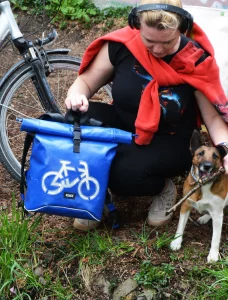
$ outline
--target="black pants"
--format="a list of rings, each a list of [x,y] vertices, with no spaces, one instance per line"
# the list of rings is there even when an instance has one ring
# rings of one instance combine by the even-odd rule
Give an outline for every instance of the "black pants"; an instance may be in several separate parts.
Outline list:
[[[111,191],[119,195],[138,196],[151,196],[159,194],[164,187],[165,182],[165,178],[179,175],[190,170],[191,162],[191,157],[189,149],[190,142],[190,138],[174,135],[161,135],[155,134],[150,144],[144,146],[140,146],[133,143],[130,145],[126,144],[122,144],[118,146],[116,154],[111,167],[109,182],[109,187]],[[114,107],[106,104],[91,102],[89,108],[88,115],[103,122],[109,126],[123,129],[121,122],[116,115]]]

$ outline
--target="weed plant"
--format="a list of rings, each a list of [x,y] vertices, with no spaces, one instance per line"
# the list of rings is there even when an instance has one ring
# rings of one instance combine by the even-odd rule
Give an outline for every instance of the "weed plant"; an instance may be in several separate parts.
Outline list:
[[[133,236],[136,240],[138,244],[143,246],[147,246],[151,238],[152,233],[156,230],[154,228],[152,229],[148,227],[146,222],[144,222],[142,226],[141,232],[136,232],[132,230],[131,231],[131,232]]]
[[[24,11],[28,11],[32,13],[41,14],[45,13],[45,14],[54,19],[51,21],[54,23],[58,22],[60,29],[65,29],[67,26],[67,20],[73,20],[78,21],[86,27],[89,28],[94,24],[103,23],[105,30],[111,27],[114,23],[113,19],[118,19],[123,18],[126,22],[131,7],[127,6],[121,7],[111,7],[101,10],[95,6],[93,2],[89,0],[45,0],[11,0],[11,2],[14,6],[14,7]]]
[[[135,274],[134,279],[141,285],[148,288],[154,288],[158,290],[163,287],[166,287],[169,283],[174,273],[174,267],[170,264],[163,264],[160,266],[153,266],[150,261],[143,261],[140,267],[140,271],[139,272]]]

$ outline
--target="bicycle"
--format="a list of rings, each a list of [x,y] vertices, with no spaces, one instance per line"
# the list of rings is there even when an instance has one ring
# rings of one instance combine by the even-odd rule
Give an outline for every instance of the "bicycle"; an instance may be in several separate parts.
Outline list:
[[[6,38],[10,36],[14,45],[21,54],[22,59],[11,67],[3,76],[0,81],[0,160],[3,165],[16,180],[20,181],[20,162],[22,154],[24,135],[20,130],[20,123],[16,121],[19,118],[37,118],[45,112],[59,112],[64,113],[65,109],[64,102],[68,88],[76,78],[81,62],[80,58],[69,56],[70,49],[63,48],[47,50],[43,47],[53,41],[58,33],[54,30],[42,39],[36,38],[34,42],[25,39],[18,26],[13,14],[9,0],[0,0],[0,50]],[[111,97],[111,85],[108,84],[98,91],[97,99],[104,99],[107,103]]]
[[[93,177],[89,175],[89,171],[88,164],[84,161],[80,161],[81,168],[76,168],[70,165],[72,161],[68,161],[60,160],[61,166],[58,171],[50,171],[44,174],[42,178],[42,188],[44,192],[50,195],[56,195],[62,192],[63,188],[70,188],[78,184],[78,189],[77,187],[78,194],[82,199],[87,200],[91,200],[95,199],[98,194],[99,194],[100,188],[98,181]],[[74,178],[71,182],[70,180],[68,171],[75,173],[79,172],[81,176]]]

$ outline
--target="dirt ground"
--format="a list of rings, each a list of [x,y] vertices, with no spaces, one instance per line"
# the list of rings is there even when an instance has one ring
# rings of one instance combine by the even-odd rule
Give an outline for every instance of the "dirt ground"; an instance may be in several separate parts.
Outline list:
[[[207,254],[210,244],[212,232],[211,224],[199,227],[195,223],[190,221],[187,226],[184,245],[192,246],[194,250],[191,257],[182,264],[176,263],[177,272],[174,279],[170,286],[169,292],[171,295],[173,290],[178,290],[182,293],[193,293],[193,287],[183,287],[180,283],[184,278],[194,264],[201,265],[205,263]],[[129,230],[140,232],[145,221],[147,214],[149,205],[148,201],[150,197],[125,197],[115,196],[115,202],[119,212],[122,223],[121,228],[114,233],[115,236],[123,238],[127,240],[129,235]],[[98,25],[94,26],[88,30],[80,28],[76,23],[70,23],[65,31],[58,30],[59,38],[51,47],[66,47],[71,49],[71,55],[73,55],[81,57],[86,47],[97,37],[103,35],[102,25]],[[1,165],[0,167],[0,208],[11,206],[12,200],[12,194],[13,192],[18,200],[19,196],[19,185]],[[72,231],[72,220],[68,218],[56,217],[44,217],[43,222],[43,229],[57,227],[63,231]],[[174,235],[176,229],[179,217],[179,207],[174,214],[173,221],[168,225],[162,228],[158,228],[151,233],[151,240],[155,237],[157,233],[160,234],[167,232]],[[139,264],[139,261],[133,258],[127,262],[121,261],[119,265],[111,271],[117,274],[120,270],[125,268],[125,272],[122,279],[128,277],[134,269],[134,265]],[[157,253],[155,251],[152,261],[154,265],[171,262],[171,250],[166,248]],[[0,53],[0,58],[3,62],[2,71],[7,69],[17,57],[11,47],[9,47],[6,55],[5,52]],[[42,29],[42,18],[32,18],[29,22],[22,30],[26,33],[39,29],[37,35],[41,35]],[[225,249],[223,246],[228,240],[228,218],[226,214],[224,221],[221,249],[221,254],[223,258]],[[178,191],[178,199],[180,199],[182,194],[182,189],[183,177],[174,178]],[[21,25],[26,23],[30,16],[24,14],[19,16],[18,20]],[[57,239],[51,232],[46,235],[46,240]],[[192,212],[191,218],[196,221],[199,216],[197,212]],[[184,250],[180,250],[178,256],[183,258],[184,254]],[[144,253],[139,254],[140,259],[144,259]],[[110,30],[119,28],[117,24]],[[96,300],[101,298],[92,298]],[[199,257],[204,253],[202,258]],[[101,224],[101,228],[105,225]],[[47,27],[50,28],[49,24]]]

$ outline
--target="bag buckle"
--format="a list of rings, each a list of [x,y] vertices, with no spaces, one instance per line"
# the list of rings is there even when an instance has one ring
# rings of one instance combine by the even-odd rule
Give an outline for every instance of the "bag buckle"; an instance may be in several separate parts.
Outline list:
[[[81,134],[81,128],[79,127],[74,127],[74,134],[73,141],[74,145],[73,150],[74,153],[79,153],[80,151]]]

